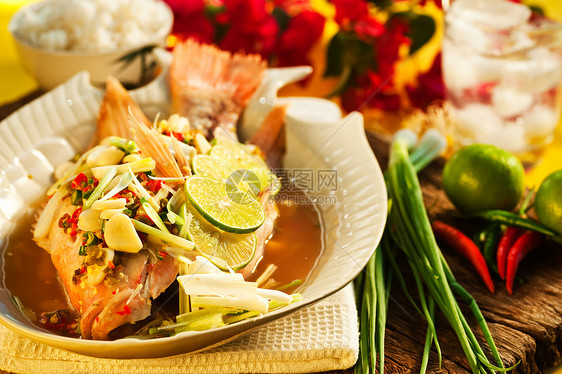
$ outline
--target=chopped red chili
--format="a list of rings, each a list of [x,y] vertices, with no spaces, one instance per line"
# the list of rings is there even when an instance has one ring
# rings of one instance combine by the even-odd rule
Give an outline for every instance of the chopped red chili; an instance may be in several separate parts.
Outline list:
[[[146,184],[146,189],[154,193],[158,192],[161,188],[162,182],[161,180],[150,179]]]
[[[83,173],[79,173],[74,179],[71,183],[71,188],[77,190],[79,190],[83,192],[86,192],[94,188],[99,183],[97,179],[94,178],[90,179]]]
[[[123,311],[117,311],[115,312],[121,316],[131,314],[131,311],[129,307],[127,306],[129,305],[125,305]]]
[[[178,141],[183,142],[185,141],[185,138],[183,134],[178,132],[175,132],[167,130],[168,131],[164,131],[164,134],[168,136],[172,136],[175,137]]]
[[[70,236],[74,236],[77,234],[78,222],[79,217],[82,212],[82,208],[78,207],[73,213],[72,216],[66,214],[62,216],[58,223],[58,226],[63,229],[66,233],[72,235]]]

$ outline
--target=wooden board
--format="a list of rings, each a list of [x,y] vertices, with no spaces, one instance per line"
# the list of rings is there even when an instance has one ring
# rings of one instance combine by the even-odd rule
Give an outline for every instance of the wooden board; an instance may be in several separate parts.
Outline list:
[[[518,273],[526,283],[516,285],[514,295],[509,295],[505,288],[505,283],[498,278],[493,279],[497,290],[494,295],[489,292],[468,262],[454,252],[443,247],[444,254],[458,281],[475,298],[485,317],[506,366],[510,366],[520,361],[513,373],[541,373],[561,362],[562,338],[562,247],[555,245],[546,245],[527,256],[521,264]],[[389,305],[385,345],[386,352],[385,371],[389,373],[402,373],[419,372],[426,331],[426,321],[417,314],[403,295],[399,287],[395,286],[391,293]],[[445,162],[439,159],[419,174],[425,202],[430,218],[447,221],[464,230],[468,222],[454,217],[456,212],[441,188],[441,172]],[[436,352],[431,353],[428,372],[467,373],[470,368],[455,334],[442,314],[437,316],[437,333],[443,353],[443,363],[439,369]],[[369,142],[383,169],[387,167],[388,143],[368,132]],[[481,342],[485,343],[473,318],[467,319]],[[463,307],[466,316],[471,316],[470,310]],[[403,274],[408,277],[406,270]]]

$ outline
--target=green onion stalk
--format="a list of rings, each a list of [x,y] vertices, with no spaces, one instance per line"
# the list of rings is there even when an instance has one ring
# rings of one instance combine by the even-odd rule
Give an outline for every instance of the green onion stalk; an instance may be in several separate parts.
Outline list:
[[[435,307],[439,308],[456,334],[473,373],[483,373],[512,370],[504,367],[485,320],[475,300],[456,280],[436,242],[425,207],[417,173],[441,153],[445,145],[443,137],[434,130],[427,131],[416,147],[417,136],[408,130],[401,130],[395,137],[391,145],[389,165],[385,177],[389,198],[389,210],[387,224],[381,243],[365,268],[355,281],[361,333],[359,358],[355,368],[357,373],[375,373],[377,352],[379,359],[379,373],[384,373],[384,335],[388,298],[393,276],[397,278],[399,284],[416,311],[426,319],[428,325],[421,365],[421,373],[426,372],[431,348],[435,344],[440,366],[442,356],[435,328]],[[463,302],[468,304],[480,327],[497,365],[489,362],[460,308],[455,295]],[[405,282],[397,268],[395,256],[401,252],[406,258],[412,274],[419,301],[419,306],[408,292]]]

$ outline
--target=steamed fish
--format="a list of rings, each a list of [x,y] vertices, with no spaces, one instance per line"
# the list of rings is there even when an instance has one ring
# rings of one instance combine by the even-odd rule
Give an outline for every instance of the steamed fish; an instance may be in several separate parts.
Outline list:
[[[151,302],[168,288],[192,261],[201,255],[218,269],[241,272],[245,277],[253,272],[262,255],[266,241],[271,236],[278,213],[271,196],[277,191],[272,182],[278,182],[265,163],[258,147],[238,143],[235,139],[235,124],[241,111],[259,83],[266,64],[255,56],[233,55],[189,41],[176,47],[170,73],[172,98],[177,112],[167,119],[151,122],[116,80],[110,78],[98,117],[98,129],[94,146],[61,172],[59,179],[48,191],[49,199],[39,216],[34,231],[34,241],[50,254],[68,296],[70,304],[79,317],[79,326],[83,339],[108,339],[111,331],[125,324],[144,320],[151,316]],[[188,194],[184,186],[187,178],[198,177],[205,186],[225,185],[227,177],[242,167],[258,177],[259,189],[250,191],[242,186],[242,191],[257,202],[250,204],[225,203],[227,197],[213,195],[209,187],[209,198],[231,215],[241,212],[262,217],[258,225],[250,230],[240,229],[238,220],[221,222],[220,228],[213,226],[216,210],[211,210]],[[194,164],[195,158],[207,161]],[[220,174],[215,164],[223,165]],[[215,138],[211,145],[207,138]]]

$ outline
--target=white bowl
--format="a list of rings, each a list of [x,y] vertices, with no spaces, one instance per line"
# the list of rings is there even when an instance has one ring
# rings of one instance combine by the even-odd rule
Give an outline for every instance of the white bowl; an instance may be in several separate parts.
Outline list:
[[[317,199],[324,230],[324,249],[313,272],[302,289],[303,300],[260,317],[208,331],[181,333],[175,336],[150,340],[126,339],[111,341],[94,341],[63,337],[38,328],[14,304],[7,289],[0,282],[0,323],[33,340],[70,351],[93,356],[113,358],[137,358],[158,357],[194,351],[228,341],[261,325],[279,318],[331,295],[352,281],[369,260],[381,238],[387,216],[387,196],[383,176],[378,163],[365,137],[362,114],[353,113],[336,122],[321,124],[305,124],[310,117],[299,121],[295,112],[287,122],[287,154],[283,166],[293,169],[322,170],[335,174],[334,184],[327,184],[310,192],[311,197]],[[0,123],[0,244],[14,227],[16,220],[51,184],[54,167],[86,148],[95,130],[95,121],[102,97],[102,91],[91,86],[87,72],[83,72],[18,111]],[[159,112],[166,116],[169,112],[169,89],[167,76],[163,74],[150,83],[130,93],[150,117]],[[4,278],[3,255],[5,249],[0,247],[0,279]]]
[[[38,47],[29,43],[21,37],[18,28],[21,18],[28,12],[36,12],[39,7],[43,7],[56,0],[46,0],[25,5],[17,11],[10,20],[8,28],[14,40],[16,48],[23,64],[37,80],[41,88],[48,90],[53,88],[66,81],[80,71],[87,70],[90,74],[91,84],[102,88],[105,83],[106,77],[110,75],[120,80],[124,85],[137,86],[146,81],[143,77],[143,70],[150,78],[154,77],[156,60],[151,51],[153,47],[165,47],[166,38],[170,34],[173,23],[173,14],[170,8],[162,1],[163,8],[166,12],[165,23],[147,40],[142,43],[116,49],[97,51],[84,51],[56,50]],[[138,53],[146,50],[144,62],[139,54],[131,63],[124,63],[121,59],[134,53]]]

